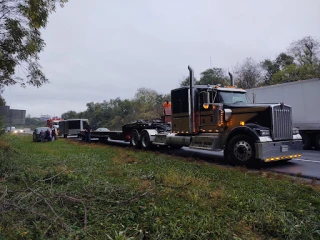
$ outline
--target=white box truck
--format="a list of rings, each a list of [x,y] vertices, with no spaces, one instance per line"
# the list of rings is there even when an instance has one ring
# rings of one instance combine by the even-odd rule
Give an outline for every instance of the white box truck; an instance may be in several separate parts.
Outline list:
[[[313,147],[320,151],[320,78],[316,78],[314,79],[304,80],[287,83],[261,87],[251,89],[247,89],[247,98],[253,103],[283,103],[292,107],[292,111],[293,127],[298,128],[303,140],[304,149],[309,149]]]
[[[69,135],[77,135],[79,138],[81,131],[85,131],[84,130],[85,125],[89,122],[88,119],[67,119],[69,120],[65,120],[59,121],[59,136],[63,136],[65,138]]]

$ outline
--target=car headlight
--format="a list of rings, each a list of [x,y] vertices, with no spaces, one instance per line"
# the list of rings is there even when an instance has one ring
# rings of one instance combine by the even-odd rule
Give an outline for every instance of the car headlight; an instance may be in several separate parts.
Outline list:
[[[257,132],[258,132],[260,136],[270,136],[270,130],[258,129]]]
[[[299,134],[299,129],[295,128],[293,130],[293,135],[295,135]]]
[[[14,133],[17,133],[17,130],[14,130]]]

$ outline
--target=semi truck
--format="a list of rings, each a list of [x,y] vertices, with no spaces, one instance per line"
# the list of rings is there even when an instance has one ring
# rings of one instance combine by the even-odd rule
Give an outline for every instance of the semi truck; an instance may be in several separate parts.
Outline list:
[[[314,148],[320,151],[320,111],[318,105],[320,102],[320,78],[316,78],[314,79],[304,80],[293,82],[250,89],[247,90],[247,96],[252,103],[265,103],[269,102],[278,103],[284,103],[290,105],[292,108],[292,121],[293,127],[298,128],[303,140],[303,149],[309,149]]]
[[[77,136],[81,136],[81,132],[85,129],[84,128],[88,122],[89,123],[88,119],[69,119],[65,120],[60,120],[59,123],[59,130],[58,134],[59,136],[63,136],[65,138],[70,135]]]
[[[229,164],[254,165],[259,162],[287,161],[292,159],[301,157],[302,149],[302,139],[298,130],[292,127],[292,108],[285,104],[251,104],[247,103],[246,91],[235,87],[230,73],[231,85],[224,87],[220,85],[194,85],[193,70],[189,65],[190,85],[171,90],[171,103],[170,110],[165,109],[163,119],[157,122],[148,122],[138,121],[134,123],[124,125],[121,131],[92,132],[92,137],[96,137],[103,141],[118,140],[129,142],[131,146],[135,148],[150,149],[156,147],[165,147],[176,148],[187,147],[195,149],[224,152],[224,158]]]

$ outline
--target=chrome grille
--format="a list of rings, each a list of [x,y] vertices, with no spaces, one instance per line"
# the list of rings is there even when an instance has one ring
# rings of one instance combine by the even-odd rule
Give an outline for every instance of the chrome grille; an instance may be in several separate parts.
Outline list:
[[[272,107],[272,127],[273,125],[272,134],[273,140],[284,140],[293,139],[292,126],[292,114],[291,107],[284,105],[277,105]]]

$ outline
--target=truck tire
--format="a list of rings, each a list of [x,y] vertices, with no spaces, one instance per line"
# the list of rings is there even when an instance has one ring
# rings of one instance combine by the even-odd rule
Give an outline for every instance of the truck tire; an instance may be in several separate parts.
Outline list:
[[[301,136],[303,141],[303,149],[306,150],[311,149],[311,143],[310,136],[306,133],[300,133]]]
[[[224,157],[228,163],[238,165],[253,166],[258,164],[258,161],[256,161],[255,156],[255,148],[253,140],[248,136],[246,135],[240,135],[234,137],[230,140],[228,145],[224,151],[225,155]]]
[[[315,148],[318,150],[320,150],[320,133],[316,135],[315,140]]]
[[[147,150],[153,149],[152,148],[153,144],[152,143],[150,140],[150,136],[149,136],[148,132],[144,131],[141,135],[141,143],[142,149]]]
[[[137,149],[141,147],[141,141],[139,141],[139,136],[137,131],[135,130],[134,129],[131,133],[130,138],[130,144],[132,147]]]

